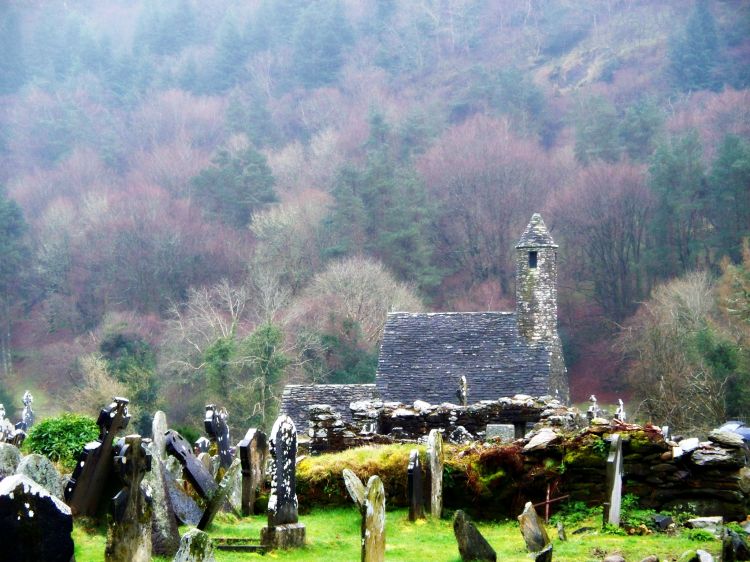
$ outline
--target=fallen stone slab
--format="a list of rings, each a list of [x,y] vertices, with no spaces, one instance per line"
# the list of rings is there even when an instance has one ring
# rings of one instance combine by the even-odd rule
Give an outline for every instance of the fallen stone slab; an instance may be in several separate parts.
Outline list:
[[[496,562],[497,556],[494,550],[483,536],[462,510],[457,510],[455,513],[453,523],[454,534],[457,542],[460,555],[463,562],[477,561],[486,562]]]
[[[712,430],[709,435],[709,440],[722,446],[734,448],[742,448],[744,445],[743,437],[738,434],[733,432],[720,430]]]
[[[690,519],[685,522],[685,527],[696,529],[702,529],[712,533],[719,538],[722,534],[723,524],[723,516],[712,516],[710,517],[702,517]]]

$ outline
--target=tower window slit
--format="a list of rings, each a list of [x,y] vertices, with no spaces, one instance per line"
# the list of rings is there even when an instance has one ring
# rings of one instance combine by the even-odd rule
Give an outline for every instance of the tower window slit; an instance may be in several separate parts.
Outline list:
[[[529,268],[533,268],[532,269],[537,267],[537,252],[535,251],[529,251],[528,254],[528,260]]]

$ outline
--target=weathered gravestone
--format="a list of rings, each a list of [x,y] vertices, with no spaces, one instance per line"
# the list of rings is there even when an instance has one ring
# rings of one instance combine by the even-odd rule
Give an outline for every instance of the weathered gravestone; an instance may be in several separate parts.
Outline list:
[[[290,548],[304,545],[305,539],[305,527],[298,522],[298,502],[296,494],[296,465],[297,435],[295,426],[291,418],[287,416],[281,416],[275,421],[270,438],[270,448],[272,460],[272,466],[271,473],[272,477],[271,490],[268,503],[268,526],[263,528],[261,532],[261,544],[274,548]]]
[[[199,495],[205,499],[209,499],[217,489],[217,485],[212,475],[196,457],[190,444],[177,432],[173,430],[168,430],[166,434],[166,449],[168,454],[174,456],[182,465],[187,479]]]
[[[114,497],[108,519],[107,543],[105,549],[105,561],[110,562],[147,562],[151,560],[151,498],[141,489],[141,483],[147,471],[151,470],[151,455],[142,442],[141,435],[128,435],[118,441],[114,449],[114,471],[123,486]]]
[[[456,510],[453,523],[454,534],[458,544],[459,551],[462,561],[467,562],[475,561],[486,562],[496,562],[497,556],[494,550],[462,510]]]
[[[25,475],[44,488],[51,494],[61,500],[63,496],[62,478],[52,462],[45,456],[33,453],[22,458],[18,466],[16,473]]]
[[[7,562],[70,562],[74,553],[74,545],[71,536],[73,520],[70,508],[58,499],[52,496],[43,488],[26,476],[21,474],[6,477],[0,483],[0,558]]]
[[[73,515],[82,515],[95,516],[103,489],[112,472],[112,446],[115,435],[121,430],[127,427],[130,417],[128,411],[128,400],[124,398],[114,397],[113,402],[101,410],[97,422],[100,429],[100,434],[98,440],[86,444],[79,456],[77,464],[64,492],[65,498],[72,511]]]
[[[33,425],[35,418],[31,405],[33,401],[33,397],[29,391],[25,391],[22,401],[24,405],[22,413],[22,420],[15,424],[15,429],[27,432]]]
[[[440,518],[442,513],[442,505],[443,499],[442,495],[443,475],[443,465],[444,461],[442,439],[442,435],[439,430],[434,429],[430,431],[428,438],[427,455],[430,472],[430,509],[432,517]]]
[[[247,431],[244,438],[238,446],[242,469],[242,486],[241,511],[243,516],[254,514],[254,505],[258,488],[262,485],[265,464],[268,448],[266,435],[262,431],[252,428]]]
[[[6,418],[6,411],[4,405],[0,403],[0,442],[4,442],[11,438],[12,435],[15,430],[14,426],[10,420]]]
[[[174,513],[178,520],[184,524],[195,526],[198,524],[202,516],[203,512],[192,497],[182,488],[182,481],[175,480],[171,475],[170,471],[166,470],[167,477],[165,481],[167,493],[174,509]],[[165,470],[167,466],[165,463]]]
[[[370,477],[366,488],[365,507],[362,519],[361,534],[362,545],[361,556],[361,562],[380,562],[384,561],[385,545],[385,530],[386,516],[384,487],[379,477],[375,475]]]
[[[152,439],[151,452],[153,456],[158,456],[159,459],[163,461],[167,459],[166,448],[166,433],[168,430],[166,415],[163,411],[156,411],[152,421]]]
[[[608,501],[605,505],[604,517],[606,522],[612,525],[620,526],[620,515],[623,469],[622,438],[620,434],[613,434],[611,437],[610,449],[607,461],[607,493]]]
[[[523,511],[518,517],[521,532],[523,536],[529,552],[536,553],[544,550],[550,541],[543,522],[538,516],[531,502],[527,502]]]
[[[12,444],[0,442],[0,479],[15,474],[21,461],[21,454],[18,448]]]
[[[196,440],[193,446],[194,454],[198,455],[201,453],[208,453],[211,445],[211,441],[207,438],[202,436]]]
[[[456,395],[458,399],[459,405],[464,406],[464,407],[468,406],[468,385],[466,377],[462,375],[459,379],[458,389],[457,390]]]
[[[360,512],[363,512],[365,508],[366,496],[366,489],[362,482],[351,469],[345,468],[342,472],[346,489]]]
[[[228,414],[225,408],[217,409],[213,403],[206,406],[204,426],[206,432],[212,439],[216,441],[220,458],[220,466],[227,470],[232,463],[233,457],[230,444],[229,429],[227,423]]]
[[[191,529],[181,538],[179,550],[176,554],[173,562],[215,562],[213,542],[207,533],[196,529]]]
[[[414,448],[410,453],[408,466],[407,485],[407,492],[409,500],[409,520],[414,521],[425,518],[424,507],[424,498],[423,473],[418,450]]]
[[[486,429],[485,440],[498,439],[505,441],[511,441],[515,439],[515,424],[487,424]]]
[[[214,467],[211,455],[208,453],[202,452],[197,455],[197,459],[202,465],[206,471],[214,477],[216,476],[215,474]]]
[[[238,474],[240,470],[240,462],[237,458],[230,466],[218,487],[211,497],[208,499],[207,504],[202,517],[197,526],[198,529],[205,530],[211,523],[215,516],[227,500],[228,495],[231,490],[231,485]]]
[[[153,513],[151,521],[151,538],[153,554],[161,556],[173,556],[179,547],[180,538],[177,525],[177,520],[171,497],[167,488],[167,479],[172,476],[166,471],[163,460],[155,450],[159,447],[152,441],[151,446],[152,460],[151,470],[146,474],[144,480],[151,488],[153,504]]]

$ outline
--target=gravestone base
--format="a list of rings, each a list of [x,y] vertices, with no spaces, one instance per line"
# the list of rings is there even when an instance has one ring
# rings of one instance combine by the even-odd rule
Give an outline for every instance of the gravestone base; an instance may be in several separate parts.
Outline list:
[[[304,546],[306,533],[304,524],[300,523],[291,523],[289,524],[284,524],[273,527],[263,527],[261,531],[261,544],[273,549],[287,549],[296,548]]]

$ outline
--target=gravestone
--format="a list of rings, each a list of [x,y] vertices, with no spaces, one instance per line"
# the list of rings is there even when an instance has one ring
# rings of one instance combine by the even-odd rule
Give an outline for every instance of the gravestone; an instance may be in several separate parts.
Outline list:
[[[194,452],[197,456],[201,453],[208,453],[210,449],[211,441],[207,438],[202,436],[196,440],[193,447]]]
[[[294,423],[288,416],[280,416],[274,424],[270,437],[270,449],[272,461],[271,476],[272,476],[271,491],[268,503],[268,525],[261,530],[261,544],[275,548],[290,548],[304,545],[305,538],[305,526],[298,523],[298,502],[296,494],[296,467],[297,435]]]
[[[0,442],[7,441],[12,435],[15,430],[15,428],[13,424],[10,420],[6,418],[6,411],[4,405],[0,403]]]
[[[114,471],[123,486],[113,498],[108,523],[107,543],[105,549],[105,561],[110,562],[149,562],[151,558],[151,531],[152,499],[141,489],[141,483],[146,473],[151,470],[151,455],[142,442],[141,435],[128,435],[118,441],[114,449]]]
[[[225,510],[232,512],[238,517],[242,515],[242,477],[241,462],[239,458],[236,458],[240,468],[235,474],[233,478],[229,483],[229,489],[227,497],[227,504],[230,509],[228,510],[226,504],[224,507]]]
[[[192,497],[185,491],[180,482],[171,477],[171,473],[167,470],[166,473],[167,477],[165,481],[167,493],[169,497],[177,519],[184,524],[195,526],[200,522],[203,512]]]
[[[213,403],[205,406],[204,428],[209,437],[216,441],[220,458],[221,467],[228,469],[233,460],[230,443],[229,430],[227,423],[228,414],[225,408],[217,409]]]
[[[198,529],[205,530],[211,523],[215,516],[225,503],[231,490],[231,486],[240,471],[240,462],[237,458],[229,467],[217,489],[208,500],[203,514],[197,526]]]
[[[543,522],[538,516],[531,502],[527,502],[523,512],[518,517],[521,532],[523,536],[529,552],[536,553],[542,551],[550,542],[550,541]]]
[[[175,512],[171,498],[167,488],[167,478],[171,478],[165,468],[163,459],[154,451],[158,446],[153,442],[151,443],[152,461],[151,471],[146,474],[144,481],[151,487],[153,503],[153,513],[151,521],[151,533],[152,551],[154,555],[172,557],[178,549],[180,540]]]
[[[17,429],[22,429],[27,432],[33,425],[35,420],[35,416],[33,411],[31,405],[33,401],[33,397],[27,389],[24,394],[22,400],[24,407],[22,413],[21,427],[17,427]]]
[[[511,441],[515,439],[515,424],[488,424],[486,427],[485,439],[488,440],[497,438],[503,441]]]
[[[496,562],[497,556],[494,550],[461,509],[455,512],[453,523],[454,534],[458,544],[459,551],[462,561],[467,562],[475,561],[486,562]]]
[[[61,500],[63,496],[62,478],[52,462],[45,456],[33,453],[22,458],[15,473],[25,475],[45,489],[52,495]]]
[[[350,496],[361,513],[365,509],[366,493],[366,489],[362,482],[351,469],[345,468],[342,472],[346,488]]]
[[[385,545],[385,526],[386,516],[384,487],[379,477],[375,475],[370,477],[366,491],[365,508],[363,512],[361,531],[362,548],[361,557],[361,562],[380,562],[384,561]]]
[[[164,461],[167,457],[166,450],[166,433],[168,429],[166,414],[162,411],[156,411],[153,417],[152,424],[152,439],[151,452],[153,456],[158,456],[160,460]]]
[[[212,477],[215,477],[214,467],[212,458],[210,454],[202,452],[197,455],[197,459],[202,465],[206,471],[212,475]]]
[[[534,558],[534,562],[552,562],[553,546],[551,542],[543,549],[535,554]]]
[[[209,499],[217,489],[217,485],[212,475],[196,457],[190,444],[177,432],[173,430],[168,430],[166,434],[166,449],[168,454],[174,456],[182,464],[186,478],[201,497],[205,499]]]
[[[605,504],[605,521],[611,525],[620,526],[620,515],[623,469],[622,439],[620,434],[613,434],[611,438],[610,450],[607,460],[607,488],[608,506]]]
[[[0,556],[6,562],[30,562],[34,561],[55,562],[70,562],[74,553],[74,545],[71,535],[73,527],[73,518],[70,508],[25,475],[19,474],[6,477],[0,483]]]
[[[623,399],[618,399],[618,407],[616,410],[614,417],[618,420],[622,422],[626,422],[626,414],[624,404],[622,400]]]
[[[120,431],[127,427],[130,417],[128,411],[128,400],[120,397],[114,397],[113,402],[101,410],[97,422],[100,429],[100,434],[97,440],[86,444],[79,456],[77,464],[64,492],[65,498],[74,516],[79,515],[95,516],[103,489],[112,472],[112,446],[115,435]]]
[[[409,520],[414,521],[425,518],[424,507],[424,499],[423,472],[419,456],[419,450],[413,449],[410,453],[408,467],[407,488],[407,492],[409,500]]]
[[[250,428],[238,446],[242,469],[242,487],[241,510],[243,516],[254,514],[254,505],[258,488],[262,485],[264,476],[264,469],[268,448],[267,436],[261,430]]]
[[[443,455],[442,436],[441,431],[434,429],[429,432],[427,454],[430,472],[430,509],[432,517],[440,518],[442,513],[442,501],[443,467],[444,459]]]
[[[459,379],[459,383],[456,395],[457,396],[459,405],[466,407],[468,404],[468,385],[466,377],[463,374]]]
[[[598,404],[596,397],[592,394],[589,400],[591,403],[587,411],[587,417],[589,421],[601,417],[601,410]]]
[[[21,454],[18,448],[14,445],[0,442],[0,479],[10,476],[16,473],[21,460]]]
[[[215,562],[213,542],[207,533],[196,529],[191,529],[181,538],[179,549],[176,554],[173,562]]]

